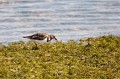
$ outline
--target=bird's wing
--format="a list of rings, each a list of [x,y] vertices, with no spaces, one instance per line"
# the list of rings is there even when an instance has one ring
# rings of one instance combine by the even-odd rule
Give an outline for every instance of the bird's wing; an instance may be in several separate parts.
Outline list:
[[[43,33],[38,33],[33,35],[33,39],[42,40],[44,40],[45,39],[47,34]]]

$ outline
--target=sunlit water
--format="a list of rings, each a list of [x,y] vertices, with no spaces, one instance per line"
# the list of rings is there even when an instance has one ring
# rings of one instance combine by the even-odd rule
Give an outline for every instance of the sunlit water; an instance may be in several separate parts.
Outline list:
[[[78,40],[82,38],[93,37],[99,36],[103,35],[108,34],[120,35],[120,0],[0,0],[0,42],[2,43],[6,43],[10,42],[23,40],[24,41],[28,41],[27,39],[21,38],[26,35],[30,35],[39,32],[45,32],[49,34],[54,34],[59,40],[66,41],[71,39],[76,40]]]

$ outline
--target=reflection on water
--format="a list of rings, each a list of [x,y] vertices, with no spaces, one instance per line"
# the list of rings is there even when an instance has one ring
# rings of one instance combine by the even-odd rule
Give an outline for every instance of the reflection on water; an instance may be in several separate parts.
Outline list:
[[[120,35],[120,1],[118,0],[93,0],[0,0],[0,42],[7,43],[7,42],[23,40],[26,41],[28,40],[26,39],[21,38],[25,35],[29,35],[33,34],[37,32],[44,32],[52,34],[55,34],[58,39],[64,41],[66,41],[70,39],[78,40],[85,37],[91,37],[98,36],[109,33],[117,35]]]

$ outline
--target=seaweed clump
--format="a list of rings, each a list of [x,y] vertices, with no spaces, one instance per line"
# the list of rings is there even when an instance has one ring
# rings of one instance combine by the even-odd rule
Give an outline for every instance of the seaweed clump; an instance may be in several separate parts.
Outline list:
[[[36,45],[31,41],[24,43],[23,41],[17,42],[13,42],[8,44],[8,46],[0,45],[0,78],[3,79],[15,79],[13,78],[20,79],[116,79],[120,78],[120,37],[118,36],[108,35],[110,36],[104,36],[93,38],[89,38],[85,40],[80,40],[79,42],[73,41],[75,40],[70,40],[66,43],[61,42],[53,43],[49,43],[37,44],[37,48]]]

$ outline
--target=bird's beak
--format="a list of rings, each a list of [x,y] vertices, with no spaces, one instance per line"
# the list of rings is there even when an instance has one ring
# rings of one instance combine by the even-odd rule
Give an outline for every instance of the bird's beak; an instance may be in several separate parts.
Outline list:
[[[57,41],[58,41],[57,38],[53,38]]]

